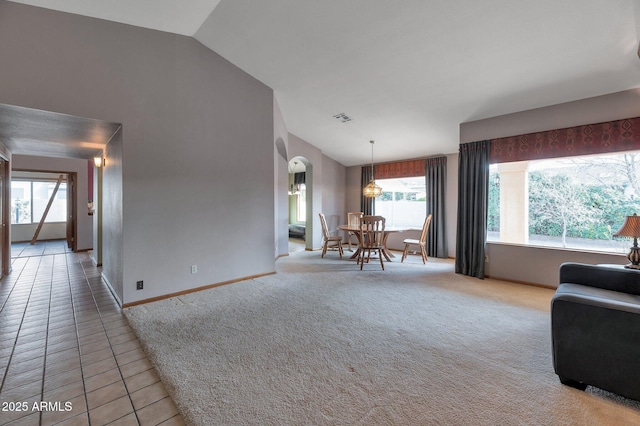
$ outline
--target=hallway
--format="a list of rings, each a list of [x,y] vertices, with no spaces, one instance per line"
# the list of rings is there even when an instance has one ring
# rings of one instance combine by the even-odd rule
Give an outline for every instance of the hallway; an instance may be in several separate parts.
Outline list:
[[[119,306],[100,276],[100,269],[94,266],[87,253],[70,253],[63,242],[45,242],[34,245],[13,245],[12,250],[12,272],[0,282],[0,425],[159,425],[182,425],[183,421],[139,344]]]

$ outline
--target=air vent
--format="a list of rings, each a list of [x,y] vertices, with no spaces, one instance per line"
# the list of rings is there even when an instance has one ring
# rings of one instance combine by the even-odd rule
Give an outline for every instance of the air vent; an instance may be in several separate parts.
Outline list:
[[[352,119],[344,113],[339,113],[339,114],[332,116],[335,118],[344,123],[345,122],[351,121]]]

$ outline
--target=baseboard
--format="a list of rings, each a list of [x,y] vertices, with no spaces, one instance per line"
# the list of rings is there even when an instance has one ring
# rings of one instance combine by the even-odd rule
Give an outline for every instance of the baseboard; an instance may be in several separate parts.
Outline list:
[[[521,285],[526,285],[540,288],[556,290],[558,288],[557,287],[549,285],[542,284],[525,281],[509,279],[499,278],[494,278],[489,275],[485,275],[485,278],[508,283],[520,284]]]
[[[102,263],[98,263],[95,257],[90,255],[89,256],[89,257],[92,262],[94,266],[98,267],[102,267]]]
[[[222,282],[207,285],[174,293],[169,294],[141,300],[124,304],[121,308],[126,308],[143,304],[164,300],[169,298],[176,297],[209,289],[231,284],[247,280],[258,278],[264,276],[271,275],[276,273],[276,270],[271,272],[265,273],[244,277]]]
[[[104,274],[105,273],[101,273],[101,278],[106,284],[108,288],[120,306],[121,307],[123,307],[122,301],[118,295],[115,291],[112,285],[108,279]]]

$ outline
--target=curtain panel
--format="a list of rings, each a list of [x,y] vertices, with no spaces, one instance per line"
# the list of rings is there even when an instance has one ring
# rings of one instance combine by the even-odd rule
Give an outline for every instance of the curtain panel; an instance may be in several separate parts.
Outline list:
[[[371,198],[363,196],[363,190],[365,186],[369,183],[375,171],[375,167],[373,170],[370,166],[363,166],[361,169],[361,184],[360,188],[361,200],[361,210],[364,215],[375,215],[375,198]]]
[[[552,158],[626,151],[640,149],[640,117],[612,121],[514,136],[494,139],[491,141],[490,158],[491,163],[498,163]]]
[[[426,248],[428,256],[442,258],[448,258],[445,221],[446,217],[445,210],[445,190],[447,157],[442,157],[429,158],[424,161],[424,166],[426,186],[426,215],[432,214],[432,220],[427,235]]]
[[[459,163],[458,206],[456,248],[455,272],[462,274],[484,279],[485,275],[485,262],[487,227],[489,168],[490,163],[489,159],[491,140],[460,144]]]

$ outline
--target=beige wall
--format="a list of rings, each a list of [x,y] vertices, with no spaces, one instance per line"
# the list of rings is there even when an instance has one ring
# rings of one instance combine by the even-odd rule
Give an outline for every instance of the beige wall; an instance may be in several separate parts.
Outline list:
[[[330,232],[338,233],[337,226],[346,223],[346,210],[345,206],[346,194],[345,186],[346,180],[346,167],[323,154],[322,159],[322,211],[325,215]]]
[[[108,154],[103,178],[105,193],[109,190],[113,206],[105,195],[103,271],[124,304],[274,271],[274,107],[272,90],[190,37],[166,33],[9,2],[0,1],[0,56],[2,60],[0,87],[0,103],[20,106],[98,119],[122,125],[121,141]],[[251,236],[251,262],[245,256],[247,241],[237,235]],[[144,290],[136,291],[137,280],[144,280]],[[198,265],[198,273],[192,275],[190,265]],[[110,155],[117,159],[110,164]]]
[[[66,233],[67,227],[66,222],[57,222],[55,223],[44,223],[38,235],[38,241],[66,239],[67,238]],[[30,242],[37,230],[38,224],[11,224],[11,242]]]
[[[626,91],[512,114],[460,124],[460,139],[461,143],[529,133],[640,116],[640,89]],[[486,270],[488,275],[494,278],[539,284],[553,287],[557,286],[558,267],[562,262],[571,261],[590,263],[611,263],[622,264],[626,263],[625,257],[619,254],[591,253],[559,249],[541,248],[495,243],[487,243],[487,252],[489,259]]]
[[[102,168],[102,181],[103,185],[101,205],[102,215],[102,276],[118,296],[121,302],[127,303],[129,299],[125,299],[124,263],[123,258],[124,249],[123,222],[124,207],[123,202],[123,132],[121,128],[109,142],[104,151],[105,164]]]
[[[640,88],[631,90],[544,107],[460,124],[460,143],[464,143],[543,131],[640,116]]]
[[[276,258],[288,254],[288,222],[289,215],[288,210],[289,206],[288,187],[288,132],[279,105],[275,96],[273,99],[274,121],[274,193],[274,204],[275,254]]]

